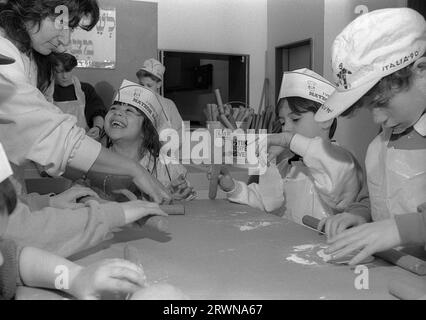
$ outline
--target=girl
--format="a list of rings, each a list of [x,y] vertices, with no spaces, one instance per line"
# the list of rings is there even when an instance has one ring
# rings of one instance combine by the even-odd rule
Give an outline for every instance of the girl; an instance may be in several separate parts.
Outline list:
[[[166,119],[162,116],[161,107],[155,94],[150,90],[130,81],[124,80],[112,106],[105,117],[105,131],[107,138],[107,147],[119,154],[138,162],[145,168],[167,188],[172,194],[174,200],[190,200],[195,198],[195,192],[186,179],[186,169],[180,164],[167,163],[167,159],[165,155],[161,153],[161,146],[159,136],[161,129],[165,128],[167,123]]]
[[[142,269],[131,262],[119,259],[106,260],[84,267],[78,265],[68,260],[42,250],[30,247],[18,247],[13,241],[3,239],[7,228],[9,218],[13,216],[18,204],[16,194],[12,185],[8,178],[12,175],[12,171],[3,149],[0,143],[0,300],[13,298],[18,285],[59,289],[79,299],[100,299],[105,292],[119,292],[124,294],[133,293],[141,289],[145,284],[145,276]],[[55,286],[58,275],[57,270],[58,265],[69,272],[69,287],[61,288]]]
[[[242,182],[233,180],[227,172],[219,176],[221,188],[227,193],[230,201],[242,203],[267,211],[277,210],[284,203],[285,216],[296,222],[301,223],[304,215],[311,215],[317,218],[323,218],[344,210],[346,206],[356,198],[362,186],[361,170],[354,157],[346,150],[331,142],[336,126],[336,122],[332,121],[319,125],[314,120],[314,115],[324,99],[334,91],[334,87],[322,77],[307,68],[284,73],[279,98],[279,117],[283,127],[283,133],[268,136],[268,146],[279,146],[289,150],[301,158],[288,162],[288,158],[276,166],[272,163],[264,175],[260,176],[259,184],[252,183],[248,186]]]
[[[67,166],[85,172],[89,171],[128,175],[133,178],[135,184],[157,202],[169,201],[171,197],[167,190],[139,164],[106,149],[99,143],[85,135],[84,129],[77,127],[75,117],[60,112],[58,108],[47,101],[44,95],[52,82],[52,64],[49,58],[49,54],[64,52],[70,40],[70,30],[79,26],[86,30],[91,30],[96,24],[99,18],[99,8],[96,0],[14,0],[0,3],[0,53],[12,58],[17,62],[13,64],[0,66],[0,85],[11,89],[7,91],[8,97],[1,97],[2,103],[0,115],[0,134],[11,162],[17,166],[15,173],[23,180],[23,165],[30,160],[42,166],[47,173],[54,176],[61,175]],[[57,8],[66,6],[68,10],[68,19],[64,18],[64,12],[57,12]],[[64,25],[64,21],[69,21],[69,25]]]

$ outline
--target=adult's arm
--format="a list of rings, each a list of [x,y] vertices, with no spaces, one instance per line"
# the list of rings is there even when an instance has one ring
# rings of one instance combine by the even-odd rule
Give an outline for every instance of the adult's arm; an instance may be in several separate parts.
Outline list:
[[[74,116],[62,113],[58,108],[46,100],[44,96],[34,85],[35,72],[31,72],[31,64],[29,59],[21,55],[17,48],[7,39],[0,37],[0,52],[15,59],[13,64],[0,66],[0,87],[5,88],[0,113],[0,135],[9,160],[15,164],[20,165],[29,160],[41,165],[48,174],[55,176],[61,175],[68,166],[87,173],[89,169],[106,173],[126,175],[133,177],[137,186],[143,191],[151,196],[155,202],[169,201],[171,197],[165,188],[143,168],[135,162],[102,148],[101,144],[85,135],[85,130],[76,126],[76,120]]]

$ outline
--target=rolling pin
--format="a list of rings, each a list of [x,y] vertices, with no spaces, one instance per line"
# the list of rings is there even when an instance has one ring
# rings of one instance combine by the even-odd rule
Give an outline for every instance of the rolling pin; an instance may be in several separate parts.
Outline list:
[[[417,300],[424,299],[426,292],[426,284],[425,280],[417,278],[411,277],[409,278],[403,278],[390,281],[388,287],[389,293],[400,299],[405,300]]]
[[[374,256],[386,261],[397,266],[421,276],[426,275],[426,261],[422,260],[418,258],[403,252],[393,249],[375,253]],[[302,218],[302,222],[309,227],[316,229],[320,220],[311,216],[306,215]]]
[[[168,232],[169,227],[168,220],[166,217],[162,216],[151,216],[153,215],[139,219],[136,223],[141,226],[147,226],[157,231],[164,232]]]
[[[184,215],[185,213],[185,207],[183,204],[179,203],[173,203],[175,204],[165,205],[160,205],[160,209],[161,209],[166,213],[169,215]]]
[[[221,166],[219,165],[212,165],[212,169],[211,174],[209,186],[209,197],[212,201],[213,200],[215,199],[217,194],[218,182]]]

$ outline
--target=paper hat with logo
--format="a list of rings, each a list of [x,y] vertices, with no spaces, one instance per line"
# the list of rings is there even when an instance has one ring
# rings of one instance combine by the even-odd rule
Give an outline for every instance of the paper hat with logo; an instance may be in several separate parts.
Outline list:
[[[165,70],[165,68],[163,64],[157,60],[152,58],[145,61],[142,68],[137,72],[137,77],[138,77],[142,76],[142,72],[145,72],[152,75],[158,79],[158,80],[163,81],[163,77]]]
[[[354,104],[372,88],[384,77],[393,73],[409,65],[422,56],[426,50],[426,21],[417,11],[407,8],[392,8],[373,11],[362,15],[349,24],[336,38],[332,47],[332,65],[334,81],[337,85],[337,89],[316,114],[315,119],[319,121],[325,121],[338,116]]]
[[[147,118],[151,121],[158,132],[165,127],[165,119],[163,115],[163,109],[156,94],[149,89],[133,82],[124,79],[114,100],[116,102],[125,103],[134,107],[144,113]]]
[[[304,68],[288,72],[284,72],[278,99],[289,97],[302,97],[322,104],[327,100],[330,95],[334,92],[335,88],[333,85],[321,76],[308,69]]]
[[[6,179],[13,174],[11,167],[3,147],[1,143],[0,144],[0,182],[4,181]]]

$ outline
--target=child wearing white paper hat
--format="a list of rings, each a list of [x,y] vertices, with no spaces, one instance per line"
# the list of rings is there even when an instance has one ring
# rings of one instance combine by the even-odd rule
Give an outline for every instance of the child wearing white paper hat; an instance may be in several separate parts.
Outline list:
[[[170,128],[172,128],[180,134],[182,127],[182,118],[175,104],[172,100],[158,94],[158,91],[161,87],[163,83],[164,79],[164,74],[166,70],[165,66],[159,61],[155,59],[151,58],[144,61],[143,65],[136,74],[139,84],[155,92],[162,107],[168,122]]]
[[[368,193],[359,202],[351,205],[345,213],[322,221],[319,228],[324,227],[332,245],[327,253],[333,253],[337,259],[356,249],[364,249],[350,261],[355,264],[367,256],[403,243],[421,242],[426,239],[426,216],[421,213],[416,213],[419,206],[426,201],[426,29],[425,19],[416,11],[406,8],[395,8],[372,11],[359,17],[347,26],[335,39],[332,49],[332,66],[335,80],[338,85],[337,89],[323,105],[316,115],[317,121],[326,121],[340,115],[350,115],[356,108],[365,107],[371,110],[374,121],[382,126],[382,131],[369,145],[365,159]],[[372,220],[381,222],[363,224]],[[344,231],[348,227],[357,227],[350,230]]]
[[[296,222],[301,223],[304,215],[310,215],[320,219],[345,210],[346,206],[356,198],[362,186],[362,175],[359,166],[351,153],[331,141],[335,130],[336,121],[331,121],[321,125],[314,121],[314,115],[320,106],[335,89],[333,85],[316,73],[306,68],[284,73],[279,98],[278,112],[284,133],[268,136],[268,146],[279,146],[301,157],[301,161],[288,162],[288,157],[276,166],[272,163],[259,179],[259,184],[253,183],[247,186],[244,182],[233,180],[226,169],[222,169],[222,173],[219,177],[219,185],[226,192],[230,201],[246,204],[270,212],[280,208],[284,203],[286,216]]]
[[[167,129],[168,125],[167,120],[162,111],[162,107],[156,94],[150,90],[142,86],[127,80],[124,80],[105,118],[105,132],[108,138],[107,147],[120,154],[139,162],[144,167],[167,188],[171,191],[175,200],[190,200],[195,198],[195,192],[186,179],[186,175],[187,171],[183,165],[169,161],[165,155],[161,153],[161,146],[159,135],[163,129]]]

